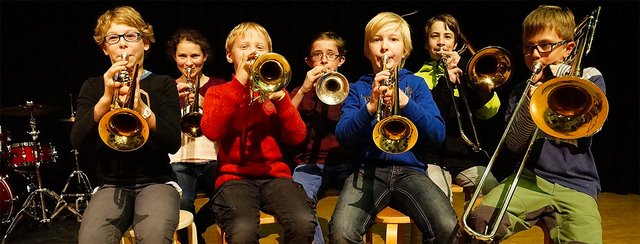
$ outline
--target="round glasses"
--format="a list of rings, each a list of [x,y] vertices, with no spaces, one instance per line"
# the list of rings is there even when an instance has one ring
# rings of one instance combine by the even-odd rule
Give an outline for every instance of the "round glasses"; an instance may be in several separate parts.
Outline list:
[[[325,54],[321,52],[315,52],[317,53],[312,53],[309,57],[313,62],[321,61],[323,57],[327,57],[325,58],[329,61],[335,61],[338,57],[342,56],[341,55],[334,53],[330,52]]]
[[[128,42],[135,42],[139,41],[142,37],[141,33],[135,32],[126,32],[128,33],[120,34],[121,35],[115,34],[111,34],[107,35],[104,37],[104,41],[108,44],[115,44],[119,42],[121,37],[122,38]]]
[[[522,45],[521,48],[524,54],[532,53],[534,49],[538,50],[539,53],[547,53],[552,51],[556,46],[564,44],[570,42],[566,40],[565,40],[553,43],[544,43],[533,45]]]

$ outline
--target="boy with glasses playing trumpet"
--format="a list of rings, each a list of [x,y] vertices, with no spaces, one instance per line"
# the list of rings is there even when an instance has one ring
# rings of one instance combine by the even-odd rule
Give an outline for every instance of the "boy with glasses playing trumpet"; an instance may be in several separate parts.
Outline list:
[[[82,150],[93,150],[96,154],[98,173],[98,187],[94,192],[84,214],[79,232],[79,243],[118,243],[125,232],[132,226],[138,243],[173,243],[173,235],[179,221],[180,189],[175,182],[176,177],[169,163],[169,153],[175,153],[180,146],[179,113],[178,94],[174,80],[168,76],[155,74],[143,68],[145,54],[155,40],[152,26],[145,22],[139,12],[127,6],[110,9],[99,17],[95,28],[94,39],[111,62],[111,66],[102,76],[91,78],[84,82],[79,94],[76,120],[71,132],[71,142],[75,148]],[[139,77],[136,81],[137,89],[144,90],[150,103],[146,105],[132,94],[128,99],[134,99],[135,108],[144,108],[140,115],[148,125],[150,137],[140,148],[132,151],[118,151],[105,146],[98,135],[98,122],[111,110],[112,100],[116,92],[120,95],[127,94],[130,90],[113,77],[124,70],[129,70],[133,77]],[[129,58],[123,60],[119,57],[126,52]],[[130,70],[136,66],[139,70]]]
[[[284,228],[284,243],[311,243],[317,220],[313,205],[300,185],[292,181],[290,168],[284,161],[278,143],[295,145],[303,142],[306,135],[306,127],[298,112],[291,102],[288,92],[284,89],[263,96],[269,98],[260,102],[253,102],[253,88],[251,68],[258,55],[265,55],[272,50],[271,39],[265,28],[255,22],[245,22],[236,26],[229,34],[226,41],[226,60],[234,66],[235,73],[231,81],[221,85],[211,87],[206,94],[201,125],[204,135],[211,140],[220,142],[218,153],[219,166],[212,206],[217,221],[225,233],[226,241],[230,243],[257,243],[260,237],[258,230],[260,210],[273,215]]]
[[[518,232],[529,229],[541,221],[548,230],[553,243],[602,243],[602,225],[597,203],[597,197],[600,190],[599,178],[591,148],[591,136],[568,140],[560,140],[546,135],[536,138],[526,163],[526,168],[518,182],[515,192],[503,218],[498,220],[499,224],[493,240],[501,241]],[[529,82],[522,82],[511,92],[506,117],[514,116],[510,133],[506,134],[505,144],[510,151],[521,154],[528,150],[528,143],[537,129],[530,112],[531,96],[537,87],[555,77],[566,76],[567,65],[563,64],[577,47],[574,41],[575,21],[572,12],[568,9],[555,6],[540,6],[524,18],[522,39],[523,43],[522,50],[526,64],[534,73],[532,77],[532,86],[527,94],[523,94]],[[497,205],[503,202],[505,189],[514,181],[516,175],[512,175],[486,195],[482,202],[467,219],[471,228],[476,231],[485,230],[489,225]],[[584,68],[582,78],[597,85],[601,91],[605,91],[604,77],[596,68]],[[523,97],[522,105],[518,112],[514,114],[519,97]],[[543,67],[542,72],[536,73],[539,67]]]
[[[299,153],[293,160],[298,165],[293,172],[293,180],[301,184],[304,188],[308,197],[317,203],[319,199],[329,187],[341,190],[345,178],[353,171],[353,165],[350,160],[350,152],[344,147],[340,146],[335,136],[335,127],[341,114],[342,101],[330,100],[339,97],[346,96],[348,92],[348,81],[336,71],[345,61],[346,48],[344,40],[334,32],[322,32],[314,37],[309,48],[310,54],[305,60],[310,69],[306,74],[305,80],[301,86],[293,90],[292,104],[298,108],[303,119],[307,124],[307,138],[300,148]],[[324,243],[323,233],[319,222],[316,229],[313,243],[318,244]],[[334,94],[323,93],[317,94],[318,89],[329,90],[327,86],[335,86]],[[328,96],[331,104],[324,103],[318,96]],[[345,84],[327,84],[330,82],[342,82]],[[325,80],[324,84],[318,83],[320,79]]]

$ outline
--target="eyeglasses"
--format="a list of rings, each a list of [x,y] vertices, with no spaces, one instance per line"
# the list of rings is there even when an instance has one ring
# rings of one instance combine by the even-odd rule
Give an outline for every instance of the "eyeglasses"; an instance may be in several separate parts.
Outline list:
[[[312,53],[309,57],[313,62],[321,61],[324,55],[328,61],[333,61],[342,55],[330,52],[325,54],[321,52],[315,52],[317,53]]]
[[[544,43],[533,45],[522,45],[521,48],[524,54],[532,53],[535,48],[541,54],[551,52],[556,46],[564,44],[570,42],[566,40],[565,40],[553,43]]]
[[[120,34],[121,35],[115,34],[110,34],[104,37],[104,41],[108,44],[115,44],[119,42],[120,38],[124,38],[125,41],[130,42],[135,42],[139,41],[142,37],[141,33],[135,32],[126,32],[128,33]]]

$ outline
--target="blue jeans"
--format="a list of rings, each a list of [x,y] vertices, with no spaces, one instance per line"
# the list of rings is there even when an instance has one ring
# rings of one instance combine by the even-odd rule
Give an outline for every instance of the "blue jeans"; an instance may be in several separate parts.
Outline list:
[[[284,238],[283,243],[311,243],[317,221],[314,204],[305,194],[300,184],[294,182],[288,178],[278,178],[274,179],[254,180],[249,179],[233,180],[226,182],[219,187],[213,198],[212,207],[219,225],[224,230],[226,241],[230,243],[258,243],[260,237],[259,232],[259,210],[274,215],[277,221],[284,229]]]
[[[307,164],[301,164],[295,168],[292,177],[294,181],[300,183],[303,187],[308,197],[313,200],[317,204],[318,200],[318,196],[322,196],[326,190],[330,187],[338,189],[342,189],[343,184],[345,180],[354,170],[354,164],[349,163],[333,164],[322,164],[311,163]],[[325,244],[322,230],[320,224],[316,223],[317,224],[314,236],[313,244]]]
[[[211,196],[215,188],[215,184],[217,165],[217,161],[211,161],[208,163],[201,164],[191,163],[172,163],[171,166],[177,177],[177,183],[182,189],[182,197],[180,203],[180,209],[190,211],[194,216],[194,221],[198,227],[200,234],[198,237],[200,242],[205,242],[201,234],[210,226],[216,223],[213,214],[209,208],[203,208],[196,213],[195,208],[195,198],[199,189]],[[186,229],[178,230],[178,236],[181,243],[186,243],[188,236]]]
[[[430,180],[426,174],[415,169],[405,166],[386,166],[382,167],[364,166],[346,179],[337,203],[329,225],[330,229],[329,236],[331,243],[364,243],[363,236],[372,224],[375,217],[385,206],[390,206],[409,216],[421,231],[423,238],[423,243],[451,243],[455,240],[457,229],[457,219],[456,214],[444,193]]]
[[[195,208],[194,201],[198,190],[201,189],[209,194],[214,191],[216,177],[217,161],[213,161],[204,164],[188,163],[172,163],[171,166],[177,177],[177,183],[183,189],[180,209],[189,211],[195,215]]]

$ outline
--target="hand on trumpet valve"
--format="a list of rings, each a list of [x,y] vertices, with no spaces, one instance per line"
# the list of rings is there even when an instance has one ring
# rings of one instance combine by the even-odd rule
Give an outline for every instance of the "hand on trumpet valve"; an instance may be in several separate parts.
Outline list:
[[[192,92],[194,88],[193,85],[185,82],[177,82],[177,88],[180,99],[185,99],[185,97],[189,96],[189,101],[192,102],[195,96],[194,95]]]
[[[248,79],[249,81],[251,67],[257,58],[258,56],[257,52],[253,52],[248,54],[245,51],[242,55],[239,62],[238,61],[237,67],[241,67],[242,68],[237,68],[236,71],[235,77],[241,84],[246,85],[247,85]]]
[[[284,98],[285,94],[286,95],[284,91],[282,90],[275,92],[270,94],[269,97],[270,100],[274,101],[278,101]]]
[[[305,95],[306,93],[315,91],[315,87],[319,78],[327,72],[330,72],[330,70],[323,66],[316,66],[308,71],[304,81],[302,85],[299,90],[299,91],[304,93]]]

